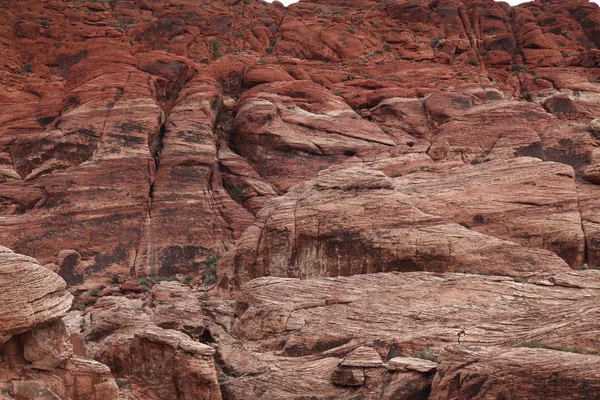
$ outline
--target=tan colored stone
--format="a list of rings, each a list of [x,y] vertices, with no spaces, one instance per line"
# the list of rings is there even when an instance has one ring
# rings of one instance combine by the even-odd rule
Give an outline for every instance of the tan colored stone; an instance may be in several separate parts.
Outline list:
[[[346,356],[340,364],[345,367],[381,367],[383,364],[380,356],[373,348],[367,347],[359,347]]]
[[[0,294],[0,342],[4,342],[11,335],[22,333],[44,324],[60,318],[66,314],[70,308],[73,296],[66,290],[66,283],[59,276],[43,267],[33,258],[14,253],[3,247],[0,256],[0,285],[3,289]]]
[[[600,365],[600,361],[597,356],[576,354],[570,352],[544,349],[519,348],[475,347],[451,347],[442,353],[443,360],[434,379],[430,399],[435,400],[444,400],[450,397],[457,399],[474,399],[495,398],[514,395],[523,398],[535,398],[542,397],[550,400],[583,398],[592,396],[600,390],[598,382],[594,377]]]
[[[413,371],[425,373],[437,370],[437,363],[427,360],[417,358],[407,357],[396,357],[391,359],[390,359],[386,365],[387,368],[394,371]]]
[[[577,267],[582,264],[585,238],[581,228],[577,193],[572,168],[556,163],[546,163],[534,158],[519,158],[439,171],[420,171],[392,180],[379,172],[355,167],[322,172],[316,179],[297,186],[284,195],[275,199],[257,214],[257,222],[245,232],[237,244],[235,252],[224,257],[219,266],[221,287],[234,287],[248,280],[265,275],[292,277],[336,276],[391,271],[456,271],[525,277],[542,276],[566,269],[566,263],[553,253],[542,248],[551,249]]]

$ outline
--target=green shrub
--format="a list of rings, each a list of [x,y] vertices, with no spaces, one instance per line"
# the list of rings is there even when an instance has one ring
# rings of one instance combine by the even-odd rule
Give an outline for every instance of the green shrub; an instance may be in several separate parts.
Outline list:
[[[218,39],[215,39],[211,40],[209,45],[213,60],[215,60],[221,56],[220,52],[221,44],[219,40]]]
[[[413,354],[413,357],[418,358],[419,358],[431,361],[436,362],[438,361],[436,356],[430,348],[425,348]]]
[[[229,188],[230,197],[238,204],[242,204],[243,198],[243,192],[242,188],[237,186],[232,186],[234,187]]]
[[[20,73],[21,75],[25,75],[33,73],[32,72],[32,67],[31,63],[26,63]]]
[[[400,172],[395,172],[391,174],[392,179],[393,178],[401,177],[404,175]]]
[[[353,27],[348,27],[347,30],[349,33],[354,34],[355,34],[355,29],[351,28]]]
[[[204,284],[211,284],[217,281],[217,265],[221,257],[219,256],[213,256],[206,260],[202,265],[202,276]]]
[[[513,64],[512,66],[512,70],[515,72],[524,72],[528,71],[528,67],[523,65],[517,64]]]
[[[37,20],[36,19],[36,23],[45,27],[49,27],[50,25],[50,21],[41,19]]]
[[[432,47],[435,47],[443,37],[440,35],[438,35],[432,38],[430,43]]]

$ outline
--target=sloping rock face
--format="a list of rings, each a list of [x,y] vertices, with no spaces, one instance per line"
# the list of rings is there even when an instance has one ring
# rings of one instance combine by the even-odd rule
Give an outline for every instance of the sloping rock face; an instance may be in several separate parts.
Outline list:
[[[235,286],[254,278],[267,275],[304,278],[318,276],[332,276],[391,271],[463,271],[523,277],[531,277],[568,268],[565,261],[574,266],[583,265],[585,240],[581,225],[577,193],[573,170],[567,165],[545,162],[530,157],[437,171],[425,170],[392,179],[380,171],[357,167],[334,171],[323,171],[316,180],[299,185],[270,203],[257,214],[257,222],[243,234],[234,254],[229,254],[221,263],[222,287]],[[548,249],[563,257],[563,261]]]
[[[164,275],[196,272],[208,258],[223,256],[271,199],[316,177],[323,169],[404,156],[422,160],[419,165],[476,163],[529,156],[573,166],[576,175],[595,183],[596,122],[600,108],[598,31],[600,8],[583,0],[536,2],[513,8],[490,0],[301,2],[288,7],[264,2],[128,1],[63,2],[65,1],[13,1],[0,8],[2,68],[0,156],[0,243],[48,264],[61,264],[60,251],[75,251],[81,257],[60,267],[59,273],[71,285],[82,285],[113,274]],[[550,249],[575,267],[585,264],[586,255],[575,232],[567,245],[553,235],[544,245],[537,229],[529,241],[520,236],[515,242]],[[587,251],[592,255],[598,248],[586,235]],[[516,235],[497,230],[493,236],[503,240]],[[403,158],[387,165],[412,164]]]
[[[442,372],[434,379],[431,399],[446,399],[451,398],[464,399],[501,397],[512,390],[508,386],[517,387],[521,397],[535,397],[542,393],[545,398],[551,399],[574,398],[587,398],[597,391],[596,383],[589,379],[582,380],[582,376],[587,375],[587,371],[582,374],[581,368],[596,370],[599,360],[598,356],[589,356],[564,352],[557,352],[552,350],[523,348],[517,349],[485,349],[469,347],[465,349],[452,349],[446,352],[447,364],[441,363]],[[508,367],[512,371],[508,376],[502,372]],[[548,379],[554,375],[559,379]],[[461,362],[463,367],[457,366]]]
[[[240,399],[265,397],[287,399],[305,396],[346,399],[359,397],[371,399],[410,398],[420,399],[537,397],[584,399],[597,391],[598,333],[595,328],[600,280],[599,271],[575,271],[548,276],[547,281],[531,284],[513,278],[472,274],[430,273],[423,272],[364,274],[349,277],[321,278],[303,280],[271,277],[255,279],[245,284],[230,306],[237,317],[223,318],[224,305],[210,300],[204,307],[208,313],[219,317],[207,327],[219,344],[220,366],[227,375],[223,382],[228,398]]]
[[[16,253],[5,247],[0,247],[0,275],[2,279],[1,285],[3,289],[0,295],[0,304],[2,304],[2,310],[0,314],[0,344],[5,342],[13,335],[22,333],[44,324],[60,318],[70,309],[73,296],[66,289],[68,285],[57,275],[50,272],[40,265],[35,259]]]
[[[59,276],[39,265],[35,259],[14,253],[6,248],[0,246],[0,275],[2,314],[0,318],[0,392],[4,398],[14,399],[99,400],[116,400],[118,396],[118,387],[108,367],[94,360],[75,356],[64,324],[61,319],[71,307],[72,296],[66,289],[66,283]]]

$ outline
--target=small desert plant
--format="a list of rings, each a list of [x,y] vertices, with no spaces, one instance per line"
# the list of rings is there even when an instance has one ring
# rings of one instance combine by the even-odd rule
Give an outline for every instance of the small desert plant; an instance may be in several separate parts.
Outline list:
[[[528,70],[527,66],[522,65],[518,64],[513,64],[512,66],[512,70],[515,72],[525,72]]]
[[[49,27],[50,25],[50,21],[46,20],[38,19],[40,20],[36,20],[36,23],[45,27]]]
[[[26,75],[32,73],[32,65],[29,63],[26,63],[20,73],[22,75]]]
[[[348,27],[347,30],[349,33],[354,34],[355,34],[355,29],[351,28],[353,27]]]
[[[242,204],[243,198],[243,192],[242,188],[237,186],[234,186],[228,189],[231,197],[236,203],[241,204]]]
[[[435,47],[439,42],[442,38],[442,36],[440,35],[438,35],[432,38],[430,43],[432,47]]]
[[[211,284],[217,281],[217,264],[221,257],[219,256],[213,256],[206,260],[202,265],[202,276],[204,284]]]
[[[220,57],[220,52],[221,44],[219,40],[218,39],[214,39],[210,41],[209,45],[213,60],[215,60]]]

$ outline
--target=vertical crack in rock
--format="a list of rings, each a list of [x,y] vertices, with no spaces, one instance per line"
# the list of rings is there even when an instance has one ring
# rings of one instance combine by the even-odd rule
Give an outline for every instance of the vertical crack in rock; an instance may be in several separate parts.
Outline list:
[[[154,188],[156,176],[160,163],[160,157],[163,146],[163,140],[166,129],[166,121],[169,116],[165,116],[165,121],[161,124],[153,142],[149,145],[151,154],[153,158],[154,162],[153,168],[149,167],[150,181],[148,197],[147,216],[149,247],[149,266],[150,274],[153,275],[156,273],[156,267],[157,263],[156,256],[154,230],[152,222],[152,205],[154,194]],[[136,262],[137,260],[137,251],[136,253]]]

